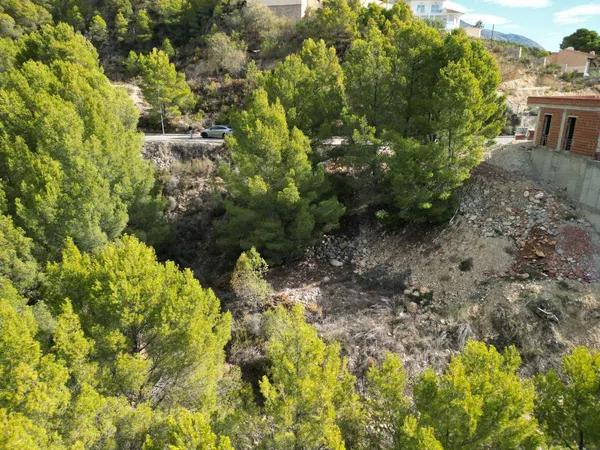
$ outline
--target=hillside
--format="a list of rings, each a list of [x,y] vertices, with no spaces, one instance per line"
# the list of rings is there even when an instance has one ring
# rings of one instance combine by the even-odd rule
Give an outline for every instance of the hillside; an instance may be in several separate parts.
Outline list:
[[[541,182],[536,170],[552,183],[542,159],[560,156],[498,135],[516,124],[514,112],[535,120],[523,102],[530,93],[597,89],[595,80],[560,75],[541,63],[545,52],[535,48],[469,37],[417,18],[402,0],[390,8],[348,0],[327,0],[295,22],[280,18],[260,0],[117,0],[0,0],[0,375],[0,449],[251,450],[442,450],[600,448],[600,236],[564,192]],[[596,199],[587,183],[576,184],[590,204]]]
[[[482,29],[482,35],[483,39],[489,40],[493,40],[497,42],[504,42],[518,45],[535,49],[544,50],[543,46],[531,39],[525,36],[517,34],[509,33],[504,33],[496,30]],[[461,27],[473,27],[473,25],[463,21],[461,21]]]
[[[299,261],[273,269],[268,278],[275,288],[270,304],[302,304],[309,313],[309,319],[326,339],[340,341],[354,372],[360,374],[388,351],[399,353],[411,373],[418,373],[428,366],[442,368],[451,356],[462,348],[467,339],[480,339],[501,346],[515,343],[525,359],[525,372],[532,374],[556,365],[565,350],[575,345],[600,346],[600,271],[594,262],[600,257],[600,240],[592,228],[561,195],[537,183],[529,166],[527,150],[517,146],[495,147],[460,194],[461,204],[449,225],[426,231],[413,226],[394,233],[363,214],[345,221],[341,231],[326,236]],[[207,227],[215,205],[209,194],[215,173],[210,162],[224,158],[221,150],[198,148],[196,153],[163,146],[161,151],[148,149],[147,155],[161,167],[169,186],[173,204],[172,213],[188,250],[186,263],[215,286],[221,286],[221,297],[228,300],[227,289],[214,260],[206,257],[211,237]],[[225,300],[239,320],[236,337],[250,334],[260,311]],[[234,341],[232,359],[248,371],[260,361],[260,356],[244,341]]]

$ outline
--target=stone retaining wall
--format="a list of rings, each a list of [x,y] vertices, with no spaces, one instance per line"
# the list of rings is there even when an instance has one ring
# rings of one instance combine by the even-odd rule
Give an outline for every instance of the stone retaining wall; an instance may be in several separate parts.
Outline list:
[[[176,142],[163,141],[155,142],[146,142],[142,150],[144,158],[152,161],[158,169],[168,169],[175,161],[187,161],[205,158],[215,161],[222,160],[226,152],[224,144],[207,141],[191,140],[189,143],[184,140],[179,140]]]

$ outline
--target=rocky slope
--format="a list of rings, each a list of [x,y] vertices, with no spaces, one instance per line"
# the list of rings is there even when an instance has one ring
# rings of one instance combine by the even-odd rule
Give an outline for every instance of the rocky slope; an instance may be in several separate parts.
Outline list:
[[[326,237],[298,262],[271,270],[269,278],[275,289],[270,303],[304,303],[309,318],[325,338],[340,341],[354,371],[359,374],[387,351],[394,351],[402,356],[410,372],[418,372],[426,366],[440,367],[471,338],[484,340],[500,347],[513,344],[523,353],[526,374],[558,363],[560,356],[574,345],[600,346],[600,243],[592,228],[561,195],[537,183],[529,169],[527,149],[520,146],[494,148],[461,193],[461,206],[449,224],[435,229],[408,228],[395,232],[385,229],[369,217],[349,218],[338,232]],[[216,174],[213,163],[223,157],[222,150],[213,149],[210,154],[177,153],[178,157],[166,159],[163,151],[147,151],[147,155],[161,164],[166,193],[172,197],[172,216],[178,228],[178,241],[174,249],[180,263],[193,267],[199,276],[215,287],[237,318],[236,338],[231,347],[231,359],[243,365],[260,364],[260,350],[254,346],[252,336],[259,328],[261,310],[241,309],[228,301],[227,277],[217,255],[209,254],[211,237],[210,224],[219,205],[214,193]],[[222,273],[207,276],[215,268]]]

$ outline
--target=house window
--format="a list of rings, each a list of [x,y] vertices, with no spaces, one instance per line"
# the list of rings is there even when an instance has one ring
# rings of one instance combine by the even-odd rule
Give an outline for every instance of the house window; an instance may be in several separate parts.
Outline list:
[[[438,14],[442,12],[442,10],[441,5],[436,3],[431,6],[431,13],[436,14]]]
[[[542,130],[541,143],[542,146],[546,146],[548,142],[548,136],[550,132],[552,119],[552,115],[548,114],[547,113],[544,117],[544,122]]]
[[[571,150],[573,141],[575,128],[576,124],[576,117],[569,117],[567,123],[567,127],[565,137],[564,149],[565,151],[569,151]]]
[[[417,13],[424,14],[425,12],[425,6],[424,4],[420,4],[418,5],[417,6]]]

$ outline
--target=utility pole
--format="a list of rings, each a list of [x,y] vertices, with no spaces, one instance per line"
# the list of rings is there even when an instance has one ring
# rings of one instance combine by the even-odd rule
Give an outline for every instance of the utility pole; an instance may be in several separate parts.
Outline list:
[[[493,23],[492,28],[491,37],[491,41],[493,44],[494,40],[495,24],[494,25]]]

